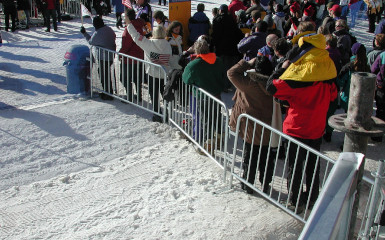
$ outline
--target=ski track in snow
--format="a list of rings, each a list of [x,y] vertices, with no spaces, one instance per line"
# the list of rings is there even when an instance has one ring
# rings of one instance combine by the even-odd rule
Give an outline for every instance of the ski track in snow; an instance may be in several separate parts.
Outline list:
[[[297,239],[303,225],[260,197],[247,195],[237,186],[229,191],[222,181],[222,171],[209,159],[196,153],[192,144],[182,138],[179,132],[167,125],[150,122],[151,115],[119,101],[106,102],[96,98],[90,99],[66,93],[65,69],[62,65],[65,52],[73,44],[88,45],[79,32],[80,19],[59,24],[59,32],[45,33],[43,27],[15,33],[3,32],[3,39],[7,41],[0,49],[0,142],[2,153],[0,164],[0,239]],[[372,35],[367,34],[367,21],[359,20],[354,32],[359,42],[371,49]],[[225,0],[205,1],[207,16],[212,19],[211,8],[230,3]],[[323,150],[332,157],[338,156],[337,143],[323,144]],[[380,156],[382,147],[370,143],[368,156],[373,158]],[[107,25],[114,26],[115,20],[113,15],[104,18]],[[86,29],[90,34],[93,30],[90,19],[84,19]],[[117,50],[120,46],[122,31],[115,28],[117,35]],[[343,142],[343,135],[336,132],[334,136],[337,142]],[[168,15],[166,7],[154,4],[155,9],[162,9]],[[197,1],[192,1],[192,13],[195,12]],[[374,165],[373,161],[368,161],[367,165]]]

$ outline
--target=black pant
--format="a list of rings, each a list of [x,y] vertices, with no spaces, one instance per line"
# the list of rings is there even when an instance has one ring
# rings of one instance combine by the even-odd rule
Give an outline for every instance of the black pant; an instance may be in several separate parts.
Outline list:
[[[166,5],[166,0],[163,0],[163,4]],[[161,0],[159,0],[159,5],[161,5]]]
[[[109,76],[112,76],[111,71],[111,66],[113,62],[113,60],[99,60],[99,68],[98,70],[102,86],[103,90],[108,93],[113,94],[112,78]]]
[[[316,167],[316,155],[309,152],[307,164],[306,161],[307,151],[300,147],[298,154],[297,163],[295,164],[298,149],[298,145],[291,142],[289,150],[289,164],[287,182],[287,188],[289,192],[291,181],[293,181],[291,190],[290,195],[290,201],[294,206],[297,202],[299,194],[301,194],[300,200],[301,200],[299,204],[306,204],[311,190],[310,201],[315,202],[318,197],[319,193],[319,186],[320,182],[319,178],[320,168],[320,160]],[[318,151],[319,151],[321,146],[322,138],[314,139],[303,139],[294,137],[294,138],[311,147]],[[306,192],[303,193],[301,183],[303,168],[306,163],[305,175],[306,173]],[[313,186],[312,191],[310,188],[313,181]],[[313,174],[314,176],[314,183],[313,180]]]
[[[156,112],[160,113],[163,112],[159,109],[159,103],[160,101],[159,96],[159,92],[163,93],[164,89],[164,79],[156,78],[153,77],[149,75],[147,75],[148,77],[148,88],[151,99],[153,106],[153,110]]]
[[[122,13],[116,13],[116,27],[123,27],[122,20]]]
[[[258,162],[260,147],[259,145],[253,145],[253,148],[250,143],[245,142],[245,149],[243,161],[243,178],[247,180],[249,183],[254,184],[255,177],[257,168],[258,166],[259,176],[259,180],[264,190],[267,190],[269,185],[272,181],[274,168],[274,161],[276,154],[276,152],[272,150],[274,149],[270,149],[270,154],[268,160],[267,157],[269,146],[262,146],[259,165],[257,166]],[[251,151],[252,149],[252,155],[250,159]]]
[[[142,69],[143,64],[139,63],[140,64],[131,64],[123,63],[122,61],[121,67],[121,71],[120,80],[123,84],[127,91],[128,99],[130,101],[132,101],[132,85],[134,84],[136,87],[136,91],[139,101],[141,101],[142,97],[142,87],[143,73]]]
[[[375,97],[377,110],[376,111],[376,117],[377,117],[385,121],[385,89],[381,88],[377,88],[376,90]]]
[[[207,98],[205,99],[202,97],[198,106],[198,110],[204,111],[203,114],[200,114],[202,119],[201,120],[201,126],[200,128],[202,132],[205,128],[205,133],[202,135],[206,138],[211,138],[211,134],[217,133],[220,134],[223,132],[221,130],[222,122],[220,106],[211,98]],[[221,96],[215,96],[220,100],[221,100]]]
[[[57,31],[57,22],[56,13],[56,9],[47,9],[45,10],[46,12],[45,16],[46,18],[46,24],[47,30],[50,30],[50,24],[51,24],[50,22],[51,16],[53,21],[54,30]]]
[[[369,27],[369,32],[374,33],[375,29],[376,15],[377,14],[371,14],[368,13],[367,17],[368,15]]]
[[[9,27],[9,17],[11,16],[12,27],[12,31],[14,31],[16,28],[15,24],[17,11],[16,8],[16,6],[3,6],[4,10],[5,20],[5,30],[8,31]]]
[[[60,1],[58,0],[56,0],[55,9],[56,7],[57,18],[57,22],[61,22],[61,14],[60,5]]]

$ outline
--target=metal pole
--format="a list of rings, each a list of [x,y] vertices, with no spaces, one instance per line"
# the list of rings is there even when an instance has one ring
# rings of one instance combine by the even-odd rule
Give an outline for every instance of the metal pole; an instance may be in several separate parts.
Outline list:
[[[375,207],[378,203],[378,198],[380,191],[381,182],[383,177],[384,165],[385,160],[380,160],[377,172],[374,176],[375,180],[370,200],[370,204],[368,210],[368,216],[366,222],[364,231],[362,235],[366,237],[368,236],[370,228],[373,224],[375,212],[377,210]]]
[[[376,78],[374,74],[364,73],[362,72],[352,73],[351,78],[348,109],[347,116],[344,122],[346,127],[353,130],[357,129],[370,130],[372,126],[372,121],[371,117],[373,112],[373,103],[375,88],[375,82]],[[349,133],[345,134],[344,152],[359,152],[365,154],[367,147],[368,135],[365,136],[359,135],[357,133]]]
[[[376,75],[370,73],[360,72],[354,72],[351,77],[349,100],[349,105],[347,114],[332,115],[328,121],[330,126],[345,133],[343,152],[357,152],[365,154],[367,149],[368,137],[371,136],[377,136],[382,135],[384,129],[380,126],[385,123],[381,120],[372,116],[373,110],[373,102],[374,96]],[[353,239],[356,222],[359,200],[362,183],[362,179],[365,163],[364,159],[358,174],[356,194],[352,209],[352,213],[349,234],[349,239]]]

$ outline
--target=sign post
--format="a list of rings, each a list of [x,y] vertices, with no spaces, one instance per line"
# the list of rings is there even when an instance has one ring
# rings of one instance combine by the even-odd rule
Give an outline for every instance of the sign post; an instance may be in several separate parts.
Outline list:
[[[191,16],[191,0],[169,0],[169,18],[170,22],[175,20],[181,22],[181,23],[183,27],[183,47],[185,51],[188,47],[187,42],[189,33],[188,28],[188,22]]]

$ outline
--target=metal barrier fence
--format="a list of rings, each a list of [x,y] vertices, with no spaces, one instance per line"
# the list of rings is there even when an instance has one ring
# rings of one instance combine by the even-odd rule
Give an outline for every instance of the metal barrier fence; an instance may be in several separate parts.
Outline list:
[[[363,216],[364,216],[363,220],[361,224],[358,239],[385,239],[385,181],[385,177],[384,173],[385,169],[385,160],[380,160],[378,167],[377,172],[373,172],[372,175],[375,179],[374,181],[368,179],[367,181],[370,181],[371,185],[370,192]]]
[[[219,99],[204,90],[192,85],[187,85],[180,81],[174,94],[174,100],[169,103],[169,122],[178,128],[191,141],[198,147],[200,151],[216,162],[223,169],[225,165],[225,159],[227,151],[229,112],[225,104]]]
[[[93,93],[92,89],[102,92],[102,95],[116,98],[124,102],[133,104],[140,108],[150,112],[159,117],[165,122],[167,114],[166,107],[167,103],[161,98],[167,75],[163,67],[160,65],[149,62],[127,55],[96,46],[91,46],[90,56],[91,82],[91,98]]]
[[[300,221],[305,222],[318,196],[319,191],[324,185],[329,173],[334,165],[335,161],[295,139],[273,128],[267,124],[246,114],[241,114],[238,119],[234,142],[231,164],[230,188],[233,184],[233,177],[240,181],[244,188],[257,192],[265,197],[273,203]],[[253,132],[253,143],[248,143],[239,136],[241,121],[247,122],[245,129],[251,128],[253,130],[245,131],[244,139],[249,132]],[[256,139],[262,139],[267,137],[269,140],[269,145],[263,146]],[[274,134],[278,136],[278,142],[277,147],[272,146],[272,139]],[[306,189],[301,187],[306,184]],[[261,137],[256,135],[260,133]]]
[[[324,188],[335,161],[297,140],[246,114],[239,115],[235,132],[229,130],[229,111],[224,103],[219,99],[205,91],[195,86],[187,85],[179,81],[174,91],[173,100],[167,102],[162,99],[161,95],[166,78],[166,73],[162,66],[106,49],[92,46],[90,55],[91,79],[91,97],[94,89],[106,95],[134,105],[163,118],[163,122],[167,121],[176,127],[192,142],[197,146],[198,150],[216,162],[223,170],[224,181],[229,181],[229,186],[233,187],[233,178],[238,179],[245,189],[255,191],[292,216],[302,222],[306,223],[320,191]],[[266,136],[269,140],[268,146],[263,146],[257,142],[248,143],[239,136],[241,121],[246,121],[246,128],[259,128],[258,132],[252,129],[254,139],[258,133],[261,140]],[[368,199],[361,193],[357,225],[364,222],[368,217],[368,210],[362,210],[367,205]],[[373,181],[364,177],[364,182],[373,190]],[[278,145],[272,145],[272,137],[278,137]],[[146,73],[151,67],[155,75],[151,76]],[[153,104],[152,97],[158,99],[157,104]],[[299,188],[303,185],[307,186],[303,188]]]
[[[83,5],[88,6],[91,8],[93,5],[93,0],[87,2],[87,0],[61,0],[60,3],[60,12],[63,16],[63,14],[68,14],[72,16],[73,17],[77,18],[81,16],[81,10],[80,3],[85,4]],[[30,8],[31,6],[30,13],[30,17],[35,19],[39,18],[43,18],[42,14],[43,16],[42,10],[43,12],[42,6],[38,5],[38,1],[34,0],[29,0]]]
[[[364,166],[364,155],[359,153],[350,153],[347,152],[340,155],[327,180],[325,187],[320,194],[319,200],[314,207],[304,228],[299,238],[300,240],[325,239],[337,239],[335,240],[349,239],[353,239],[353,229],[350,228],[351,222],[354,224],[353,217],[353,206],[357,195],[356,192],[359,182],[358,180]]]

